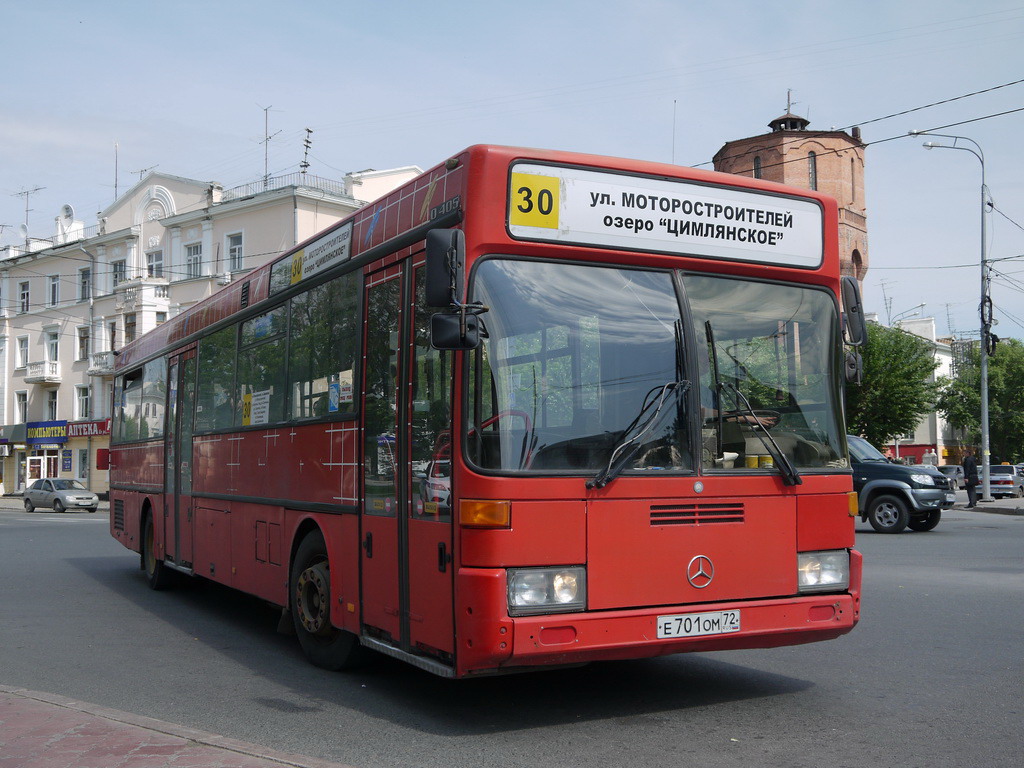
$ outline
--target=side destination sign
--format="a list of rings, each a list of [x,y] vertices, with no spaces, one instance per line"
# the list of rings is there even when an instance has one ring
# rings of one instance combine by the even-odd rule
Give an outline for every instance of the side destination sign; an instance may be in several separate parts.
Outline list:
[[[519,162],[512,167],[508,217],[510,234],[517,238],[701,256],[816,269],[823,262],[823,210],[816,202],[784,197],[754,191],[708,186],[686,181],[674,181]]]
[[[290,285],[311,277],[349,259],[351,254],[353,224],[350,222],[344,226],[309,244],[292,255]]]

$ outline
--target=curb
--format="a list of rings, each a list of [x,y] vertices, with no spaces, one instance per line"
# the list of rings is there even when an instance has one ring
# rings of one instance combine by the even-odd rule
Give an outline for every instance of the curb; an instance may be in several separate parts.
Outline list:
[[[282,752],[218,735],[147,717],[74,700],[63,696],[0,685],[0,693],[85,714],[93,717],[182,739],[192,743],[295,768],[355,768],[349,765]]]

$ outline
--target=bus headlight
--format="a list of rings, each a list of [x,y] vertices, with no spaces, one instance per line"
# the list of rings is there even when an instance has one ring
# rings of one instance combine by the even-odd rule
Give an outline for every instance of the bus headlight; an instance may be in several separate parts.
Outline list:
[[[800,593],[841,591],[848,588],[850,575],[849,554],[848,550],[835,550],[798,553],[798,588]]]
[[[549,613],[558,613],[584,610],[586,602],[586,571],[584,567],[571,567],[539,568],[513,568],[507,570],[509,615],[514,616]]]

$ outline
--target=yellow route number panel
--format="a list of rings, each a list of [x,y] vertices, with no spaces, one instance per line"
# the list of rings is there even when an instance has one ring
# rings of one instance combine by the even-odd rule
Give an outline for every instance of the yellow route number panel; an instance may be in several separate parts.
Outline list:
[[[520,173],[511,173],[511,193],[509,207],[509,223],[514,226],[536,227],[555,229],[559,228],[560,181],[559,177]]]

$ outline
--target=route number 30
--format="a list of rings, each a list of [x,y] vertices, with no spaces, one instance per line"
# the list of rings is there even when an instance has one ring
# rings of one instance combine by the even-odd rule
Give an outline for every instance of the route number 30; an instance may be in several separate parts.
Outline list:
[[[560,187],[558,178],[524,173],[512,173],[509,218],[510,225],[558,229]]]

